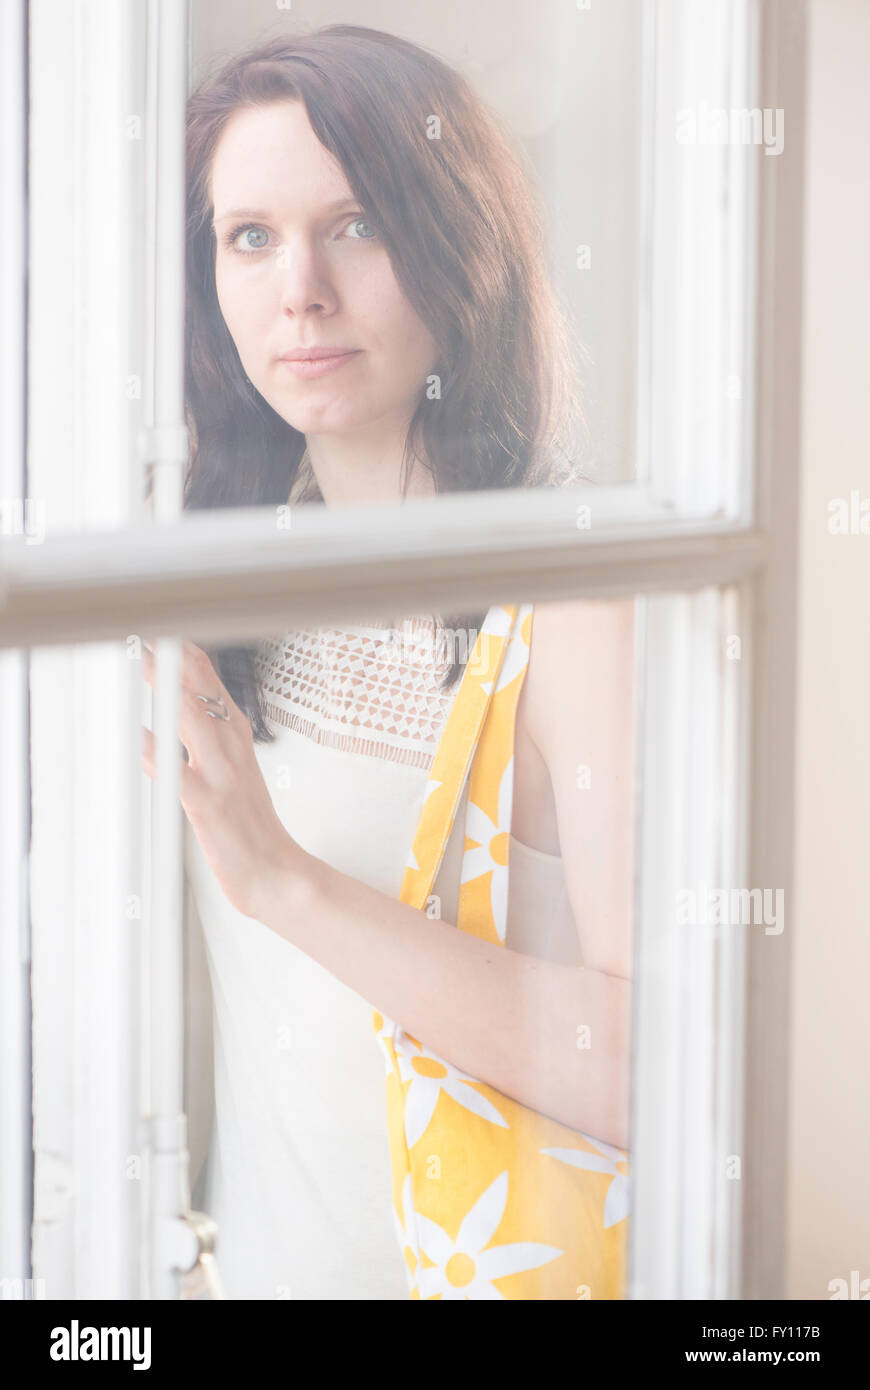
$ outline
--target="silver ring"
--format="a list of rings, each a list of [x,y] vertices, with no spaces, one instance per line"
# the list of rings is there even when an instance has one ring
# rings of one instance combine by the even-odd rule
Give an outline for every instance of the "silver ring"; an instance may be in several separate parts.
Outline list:
[[[210,717],[227,721],[230,719],[230,713],[222,699],[219,697],[214,698],[199,694],[194,697],[209,705],[218,707],[220,712],[216,712],[212,709],[206,709],[204,712]]]

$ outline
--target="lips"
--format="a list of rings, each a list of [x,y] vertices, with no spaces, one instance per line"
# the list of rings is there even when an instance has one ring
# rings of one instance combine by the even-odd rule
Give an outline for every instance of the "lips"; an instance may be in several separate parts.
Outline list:
[[[361,350],[325,349],[317,349],[297,350],[293,353],[282,356],[279,360],[281,366],[298,378],[307,379],[321,376],[340,369],[353,361],[361,354]]]
[[[314,347],[307,349],[295,349],[281,355],[281,361],[314,361],[332,357],[345,356],[357,350],[346,348],[318,347]]]

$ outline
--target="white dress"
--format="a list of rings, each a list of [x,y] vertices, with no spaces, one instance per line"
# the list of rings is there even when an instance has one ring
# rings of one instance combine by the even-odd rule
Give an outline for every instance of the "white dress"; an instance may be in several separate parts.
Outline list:
[[[226,900],[186,820],[185,862],[195,933],[201,928],[212,1001],[214,1106],[207,1155],[192,1203],[218,1221],[217,1264],[230,1299],[408,1299],[408,1285],[393,1218],[386,1120],[384,1058],[374,1036],[371,1005],[279,934],[236,911]],[[429,767],[458,685],[440,691],[437,680],[446,668],[433,649],[433,623],[412,618],[396,627],[382,622],[296,631],[270,643],[260,664],[273,743],[254,746],[281,821],[303,849],[394,898],[399,896],[406,861],[422,806]],[[524,846],[512,837],[507,947],[546,955],[548,942],[577,943],[560,858]],[[441,918],[456,923],[465,796],[433,890],[441,897]],[[188,1064],[188,1111],[204,1116],[210,1081],[202,1064]]]

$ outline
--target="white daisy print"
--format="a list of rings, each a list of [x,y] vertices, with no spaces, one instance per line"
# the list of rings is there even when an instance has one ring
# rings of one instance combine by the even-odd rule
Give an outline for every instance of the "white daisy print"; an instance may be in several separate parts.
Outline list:
[[[381,1014],[377,1014],[381,1021],[375,1032],[375,1038],[385,1060],[385,1070],[387,1075],[392,1074],[394,1069],[393,1061],[387,1045],[387,1039],[392,1039],[396,1024]]]
[[[509,684],[526,665],[529,659],[529,648],[522,634],[523,624],[531,608],[529,604],[520,606],[516,617],[514,634],[509,642],[501,664],[496,687],[496,693]]]
[[[490,888],[492,918],[499,941],[504,942],[506,931],[508,896],[508,862],[510,827],[512,810],[514,759],[512,755],[503,772],[499,787],[497,811],[497,824],[493,822],[478,805],[469,799],[466,810],[465,829],[466,837],[474,842],[463,854],[461,881],[462,885],[492,871]]]
[[[508,633],[510,629],[511,617],[507,609],[501,605],[492,605],[485,616],[481,629],[482,632],[498,636]]]
[[[421,1299],[430,1299],[440,1295],[442,1300],[504,1300],[504,1296],[491,1282],[496,1279],[537,1268],[561,1256],[565,1252],[555,1247],[536,1242],[519,1242],[486,1248],[494,1236],[505,1210],[508,1192],[508,1172],[506,1169],[484,1192],[462,1221],[455,1241],[436,1223],[418,1212],[416,1216],[421,1250],[433,1262],[433,1266],[417,1271]]]
[[[398,1059],[400,1075],[403,1081],[411,1081],[405,1099],[405,1127],[406,1141],[409,1149],[419,1140],[427,1128],[442,1090],[467,1110],[494,1124],[508,1128],[508,1123],[494,1106],[485,1096],[468,1084],[476,1082],[476,1078],[447,1062],[435,1053],[412,1040],[401,1028],[392,1036]]]
[[[608,1187],[604,1210],[604,1229],[611,1227],[629,1214],[631,1185],[630,1178],[618,1170],[615,1163],[628,1161],[626,1153],[599,1140],[578,1131],[585,1140],[599,1150],[597,1155],[580,1150],[563,1148],[543,1148],[541,1152],[569,1165],[585,1170],[612,1174],[612,1180]]]
[[[417,1237],[417,1216],[413,1204],[412,1178],[410,1172],[405,1176],[402,1191],[403,1217],[401,1221],[393,1208],[393,1216],[399,1245],[406,1263],[406,1270],[409,1286],[409,1292],[413,1293],[416,1287],[416,1279],[420,1262],[420,1252]],[[407,1251],[411,1254],[413,1261],[413,1271],[407,1261]]]
[[[494,605],[488,611],[480,629],[481,634],[485,634],[500,637],[508,634],[510,630],[511,618],[505,607],[498,605]],[[486,695],[491,692],[492,682],[488,681],[481,684],[481,689]],[[473,652],[469,654],[469,669],[475,674],[482,674],[482,671],[476,670],[471,658],[474,654]]]

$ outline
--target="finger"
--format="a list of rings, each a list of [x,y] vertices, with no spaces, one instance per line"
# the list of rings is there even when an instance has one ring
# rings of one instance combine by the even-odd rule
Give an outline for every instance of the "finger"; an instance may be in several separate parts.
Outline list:
[[[234,703],[219,678],[206,654],[192,644],[182,643],[181,655],[180,684],[182,691],[187,690],[195,694],[208,693],[211,698],[221,698],[230,710],[234,707]],[[155,687],[156,660],[153,649],[145,645],[142,650],[143,676],[153,690]],[[203,689],[197,689],[198,683]]]
[[[191,690],[194,694],[206,694],[213,698],[220,698],[231,713],[238,709],[220,678],[212,662],[205,651],[194,643],[184,640],[181,644],[181,683],[183,688]],[[153,688],[154,684],[155,660],[153,647],[142,637],[143,644],[142,656],[144,677]]]
[[[181,684],[178,723],[179,735],[189,754],[190,765],[196,770],[204,772],[210,780],[220,780],[233,760],[238,734],[246,735],[250,727],[247,717],[242,715],[217,673],[206,652],[192,642],[184,641],[181,645]],[[144,652],[144,675],[154,689],[155,666],[154,653]]]
[[[190,749],[185,743],[181,733],[180,724],[181,726],[181,719],[179,719],[179,739],[181,747],[181,756],[185,764],[189,764],[191,760]],[[146,677],[153,688],[154,679],[153,672],[153,657],[151,667],[146,673]],[[150,738],[154,739],[151,731],[146,730]]]
[[[142,726],[143,741],[142,746],[142,770],[154,780],[156,774],[156,743],[154,733],[146,727]],[[195,789],[192,783],[193,774],[187,760],[187,749],[182,749],[180,757],[181,767],[181,798],[184,802],[189,799]]]
[[[141,655],[144,679],[154,688],[155,656],[155,641],[140,634],[140,640],[142,644]],[[183,670],[185,657],[184,646],[182,642],[181,659],[182,670]]]

